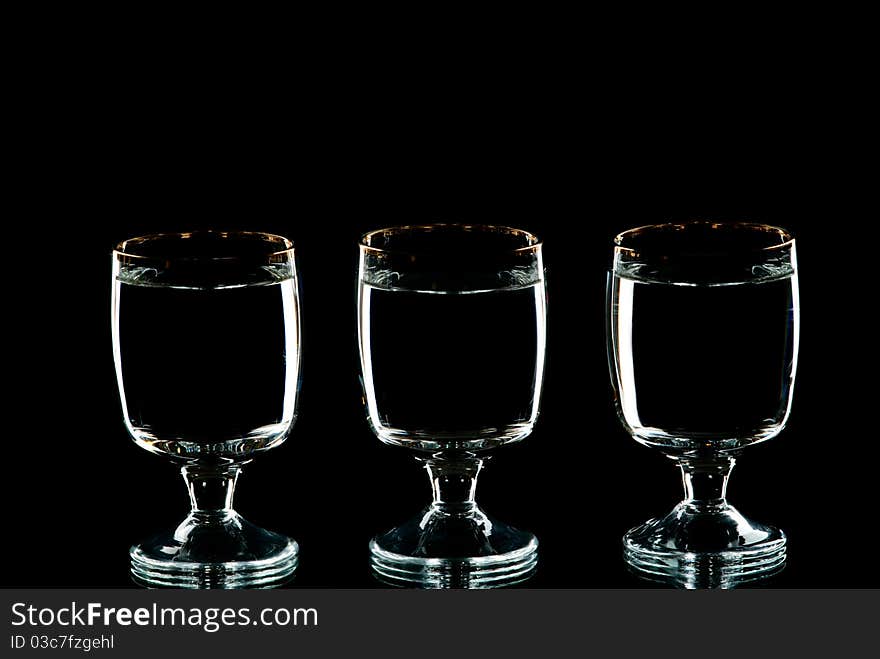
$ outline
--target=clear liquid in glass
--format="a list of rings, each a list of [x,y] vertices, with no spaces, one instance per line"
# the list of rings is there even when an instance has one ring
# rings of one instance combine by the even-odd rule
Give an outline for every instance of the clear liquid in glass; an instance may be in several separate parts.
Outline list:
[[[382,287],[360,282],[360,335],[365,391],[369,421],[380,439],[389,443],[424,449],[483,449],[527,437],[537,417],[545,351],[545,295],[543,283],[490,290],[456,292],[418,291]]]
[[[298,321],[295,279],[267,276],[264,282],[210,287],[165,286],[143,281],[137,268],[120,269],[115,280],[113,317],[117,368],[125,421],[134,440],[151,451],[187,458],[218,458],[241,459],[258,450],[269,448],[285,439],[294,420],[298,369]]]
[[[634,437],[643,443],[674,450],[731,449],[769,438],[780,432],[789,414],[797,350],[797,274],[790,270],[750,280],[697,285],[642,280],[620,272],[611,275],[611,357],[619,415]]]

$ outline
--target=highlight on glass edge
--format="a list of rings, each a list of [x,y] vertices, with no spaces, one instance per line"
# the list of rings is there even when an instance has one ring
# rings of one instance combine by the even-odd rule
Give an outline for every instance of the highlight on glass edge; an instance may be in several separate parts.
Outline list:
[[[784,428],[791,409],[799,340],[798,276],[794,238],[782,228],[750,223],[691,222],[646,226],[626,231],[616,236],[612,269],[608,279],[608,352],[617,413],[623,425],[637,442],[661,451],[681,468],[686,498],[669,513],[629,530],[623,539],[625,561],[638,575],[687,588],[729,587],[774,573],[785,565],[787,536],[778,528],[748,520],[726,500],[728,477],[743,448],[775,437]]]
[[[536,567],[538,542],[533,534],[518,530],[485,514],[475,502],[476,479],[490,451],[529,436],[538,415],[546,341],[546,298],[541,242],[529,232],[505,227],[453,224],[391,227],[367,233],[361,240],[358,287],[359,340],[363,391],[368,425],[381,442],[410,450],[427,471],[434,500],[414,518],[373,538],[369,546],[374,576],[388,584],[432,588],[489,588],[518,582],[530,577]]]
[[[232,507],[234,489],[243,464],[286,441],[296,417],[300,356],[299,298],[293,246],[286,238],[264,233],[207,231],[138,237],[120,243],[112,253],[112,343],[119,393],[126,429],[138,445],[179,465],[190,497],[191,512],[176,528],[145,541],[129,550],[134,581],[151,587],[216,588],[269,587],[290,579],[297,567],[299,548],[295,540],[260,528],[244,520]]]

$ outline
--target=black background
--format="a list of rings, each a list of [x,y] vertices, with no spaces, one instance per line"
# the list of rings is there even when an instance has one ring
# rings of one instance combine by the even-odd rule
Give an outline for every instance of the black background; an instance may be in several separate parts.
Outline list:
[[[745,451],[731,478],[730,499],[745,515],[782,527],[789,535],[789,565],[768,586],[879,586],[880,578],[860,548],[877,533],[871,502],[878,447],[871,428],[873,351],[870,234],[876,213],[862,166],[862,132],[849,121],[856,110],[847,99],[819,106],[822,89],[808,79],[760,83],[727,71],[717,90],[707,88],[707,72],[696,72],[679,87],[658,72],[651,80],[546,69],[485,76],[462,87],[433,70],[418,91],[406,75],[372,78],[369,69],[287,80],[283,90],[267,75],[255,81],[238,71],[233,84],[204,88],[197,70],[173,83],[155,79],[146,64],[126,78],[90,69],[85,82],[59,61],[48,92],[29,106],[4,244],[7,298],[14,303],[6,318],[3,556],[5,587],[128,587],[128,546],[183,519],[188,501],[173,465],[138,448],[126,435],[119,408],[110,345],[110,250],[119,240],[143,233],[212,227],[271,231],[295,240],[303,293],[303,380],[298,422],[289,441],[245,467],[235,505],[248,520],[295,537],[303,548],[295,587],[372,587],[366,546],[371,535],[404,521],[428,500],[426,477],[405,450],[382,445],[368,430],[360,403],[355,323],[356,241],[365,230],[406,222],[459,221],[506,224],[534,231],[544,240],[549,280],[549,347],[542,413],[532,437],[497,452],[481,476],[478,499],[490,514],[537,534],[542,544],[540,568],[528,587],[629,587],[645,585],[624,571],[619,538],[631,526],[670,509],[681,497],[678,472],[664,457],[626,437],[613,411],[604,339],[605,274],[615,233],[632,226],[667,220],[708,218],[762,221],[788,227],[798,237],[802,314],[801,352],[792,418],[780,437]]]

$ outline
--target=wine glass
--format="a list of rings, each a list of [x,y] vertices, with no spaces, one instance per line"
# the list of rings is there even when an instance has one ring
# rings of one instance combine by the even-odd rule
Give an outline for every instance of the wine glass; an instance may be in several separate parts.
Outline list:
[[[670,513],[631,529],[623,538],[625,560],[638,574],[687,587],[728,587],[781,570],[786,558],[786,537],[782,530],[747,519],[725,500],[728,477],[742,448],[777,436],[789,417],[798,354],[799,314],[795,241],[787,231],[767,225],[744,223],[691,222],[640,227],[619,234],[615,240],[613,268],[609,278],[608,343],[612,380],[619,419],[637,442],[656,448],[680,466],[686,497]]]
[[[358,311],[362,380],[368,424],[382,442],[412,450],[428,471],[434,501],[417,517],[371,540],[371,567],[381,580],[396,585],[482,588],[509,584],[529,577],[537,562],[537,538],[487,516],[477,505],[474,498],[477,477],[490,450],[529,436],[538,415],[545,354],[546,298],[540,241],[528,232],[505,227],[450,224],[385,228],[364,235],[360,245]]]
[[[179,464],[190,496],[192,511],[178,527],[131,548],[131,571],[136,581],[149,586],[237,588],[275,586],[291,577],[297,565],[299,549],[296,541],[247,523],[232,507],[233,491],[242,466],[260,452],[279,446],[287,437],[296,417],[300,354],[298,285],[292,243],[283,237],[263,233],[208,231],[138,237],[120,243],[113,253],[112,338],[118,387],[126,428],[136,444]]]

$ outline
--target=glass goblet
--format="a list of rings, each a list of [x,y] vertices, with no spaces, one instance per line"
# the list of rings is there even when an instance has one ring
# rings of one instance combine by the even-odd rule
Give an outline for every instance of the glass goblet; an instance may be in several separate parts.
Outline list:
[[[428,587],[490,587],[527,579],[537,562],[537,538],[487,516],[474,502],[476,479],[489,450],[528,437],[537,418],[544,365],[546,300],[541,245],[536,237],[524,231],[503,227],[464,225],[431,225],[388,228],[365,234],[360,245],[359,292],[359,340],[366,411],[370,427],[382,442],[412,450],[428,471],[434,501],[416,518],[371,540],[371,567],[379,578],[392,584]]]
[[[264,587],[281,583],[292,575],[299,559],[296,541],[250,524],[232,509],[233,491],[242,466],[260,452],[279,446],[288,436],[296,415],[300,355],[298,287],[292,243],[283,237],[261,233],[209,231],[145,236],[121,242],[113,253],[112,336],[118,387],[126,428],[137,445],[179,463],[193,509],[177,528],[130,548],[131,570],[135,580],[145,585],[196,588]]]
[[[691,222],[640,227],[616,236],[613,267],[609,280],[608,347],[618,415],[627,431],[641,444],[654,447],[677,463],[682,473],[686,498],[664,517],[653,519],[629,531],[623,538],[625,560],[637,573],[686,587],[728,587],[782,569],[786,555],[786,538],[782,530],[747,519],[725,500],[728,476],[742,448],[774,437],[783,429],[790,413],[798,350],[799,314],[795,241],[786,230],[760,224]]]

